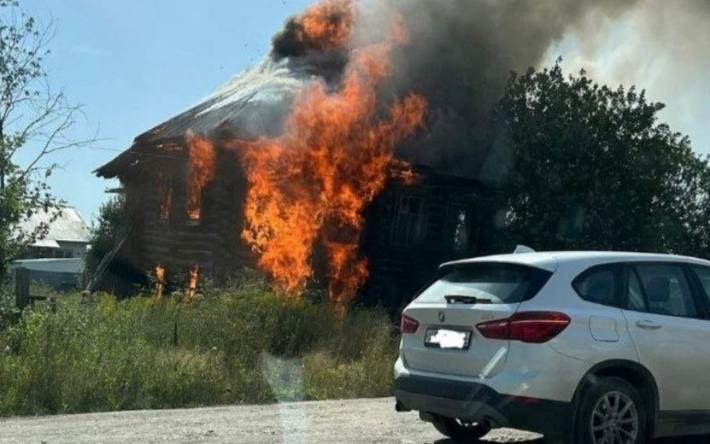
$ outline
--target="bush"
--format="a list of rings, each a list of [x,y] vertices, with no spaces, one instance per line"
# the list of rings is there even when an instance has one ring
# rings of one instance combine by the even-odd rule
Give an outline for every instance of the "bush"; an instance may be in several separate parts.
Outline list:
[[[14,292],[12,290],[7,284],[3,285],[0,285],[0,331],[4,330],[19,318],[19,312],[16,308],[16,304]]]
[[[201,300],[188,305],[173,299],[157,301],[149,297],[140,297],[120,302],[107,294],[88,299],[73,295],[61,298],[56,314],[41,304],[25,311],[19,321],[0,332],[0,415],[26,415],[152,408],[171,408],[236,403],[248,403],[387,395],[391,393],[392,367],[397,348],[390,321],[384,313],[372,309],[355,311],[344,321],[336,320],[327,305],[279,298],[260,283],[248,279],[222,290],[210,289]]]

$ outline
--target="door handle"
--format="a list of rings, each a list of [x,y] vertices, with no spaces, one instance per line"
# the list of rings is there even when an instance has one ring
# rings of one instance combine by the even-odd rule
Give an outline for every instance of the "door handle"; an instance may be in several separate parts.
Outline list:
[[[649,320],[640,320],[636,322],[637,327],[648,330],[654,330],[661,329],[661,325],[653,321]]]

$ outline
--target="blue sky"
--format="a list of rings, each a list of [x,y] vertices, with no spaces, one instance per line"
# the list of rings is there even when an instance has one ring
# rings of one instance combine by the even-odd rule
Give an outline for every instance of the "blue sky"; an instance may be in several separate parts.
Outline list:
[[[97,134],[102,140],[92,147],[62,153],[51,160],[61,165],[51,182],[57,195],[78,208],[87,220],[92,219],[107,196],[103,191],[118,184],[94,177],[91,172],[129,146],[135,136],[196,103],[237,73],[255,64],[268,52],[272,35],[280,29],[286,18],[304,9],[313,0],[122,0],[22,0],[22,8],[43,23],[51,19],[56,21],[57,31],[48,65],[51,83],[54,88],[63,88],[70,101],[83,104],[86,118],[75,126],[74,135],[79,139]],[[567,36],[549,51],[547,63],[562,54],[565,58],[564,67],[573,70],[583,67],[603,83],[633,83],[649,89],[651,99],[664,101],[670,106],[661,116],[675,129],[690,135],[696,151],[710,153],[710,125],[706,124],[710,95],[707,78],[710,57],[697,59],[698,49],[687,35],[679,41],[671,40],[682,28],[691,29],[693,16],[661,29],[648,18],[656,16],[654,8],[647,7],[634,12],[615,25],[617,31],[607,33],[611,38],[589,47],[574,36]],[[662,32],[668,37],[660,39],[653,37]]]
[[[104,190],[117,184],[94,177],[91,172],[129,146],[135,136],[196,103],[238,72],[256,63],[268,52],[272,35],[281,28],[285,19],[306,7],[310,0],[215,1],[153,0],[24,0],[21,7],[44,24],[53,18],[57,25],[56,35],[50,47],[52,52],[47,64],[52,88],[63,88],[70,101],[84,105],[85,118],[77,123],[74,131],[77,138],[91,137],[98,131],[99,142],[92,148],[84,148],[62,153],[53,158],[61,167],[54,175],[51,183],[56,194],[78,208],[87,221],[95,215],[101,202],[107,198]]]

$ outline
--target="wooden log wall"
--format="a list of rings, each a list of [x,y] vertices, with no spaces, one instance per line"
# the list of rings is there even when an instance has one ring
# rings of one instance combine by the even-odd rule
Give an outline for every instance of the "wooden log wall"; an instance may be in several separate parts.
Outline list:
[[[203,192],[201,219],[196,222],[188,219],[186,209],[186,163],[183,158],[171,163],[156,164],[155,168],[169,168],[168,176],[172,178],[172,204],[168,220],[160,218],[160,187],[157,174],[125,189],[132,195],[128,198],[138,205],[140,216],[132,219],[141,219],[133,236],[134,243],[131,255],[137,265],[149,275],[159,264],[167,269],[167,281],[183,280],[193,265],[199,265],[201,279],[207,277],[218,281],[245,266],[253,266],[254,259],[240,238],[242,223],[242,209],[244,197],[244,186],[240,183],[243,179],[229,158],[220,159],[214,181],[206,186]]]
[[[441,263],[463,257],[474,255],[477,247],[472,236],[466,250],[457,250],[453,241],[460,211],[474,212],[478,199],[477,192],[469,188],[450,187],[443,185],[422,183],[418,185],[408,187],[395,185],[390,186],[372,205],[368,213],[366,230],[364,234],[363,251],[368,257],[370,268],[370,277],[366,286],[362,289],[359,299],[365,303],[382,305],[394,312],[413,297],[428,281]],[[393,221],[397,216],[399,200],[413,196],[420,200],[425,207],[425,212],[422,216],[425,220],[426,228],[422,237],[406,244],[393,242],[393,230],[397,229]]]
[[[168,283],[186,283],[188,271],[196,264],[200,267],[200,280],[209,277],[218,283],[245,266],[255,268],[256,258],[241,239],[246,181],[232,154],[220,152],[215,180],[204,189],[200,223],[189,221],[186,213],[186,190],[187,160],[183,150],[173,147],[170,156],[155,156],[155,161],[145,160],[141,171],[129,178],[122,177],[134,230],[121,259],[150,276],[158,264],[165,268]],[[366,302],[384,305],[394,310],[414,295],[441,262],[473,255],[477,248],[473,215],[478,204],[480,183],[466,179],[443,176],[428,170],[422,173],[423,181],[410,187],[391,182],[383,194],[377,198],[368,210],[362,248],[370,263],[370,279],[361,292],[360,299]],[[398,236],[397,212],[402,198],[414,198],[422,210],[421,219],[415,223],[425,226],[421,234]],[[161,170],[172,179],[172,205],[168,221],[160,218],[160,190],[159,179]],[[470,242],[464,250],[455,248],[454,241],[460,211],[466,211]]]

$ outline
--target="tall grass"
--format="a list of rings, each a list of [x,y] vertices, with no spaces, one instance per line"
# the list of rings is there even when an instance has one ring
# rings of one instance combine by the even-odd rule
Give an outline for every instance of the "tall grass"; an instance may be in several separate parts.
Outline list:
[[[157,301],[146,296],[119,302],[107,294],[85,300],[79,295],[66,296],[59,302],[56,313],[40,305],[25,311],[19,321],[0,332],[0,415],[29,415],[131,409],[171,408],[236,403],[262,403],[280,401],[389,395],[391,391],[392,364],[396,354],[396,343],[389,318],[379,310],[355,310],[343,321],[336,320],[327,305],[281,299],[260,284],[241,282],[226,289],[208,291],[203,299],[187,305],[173,298]]]

